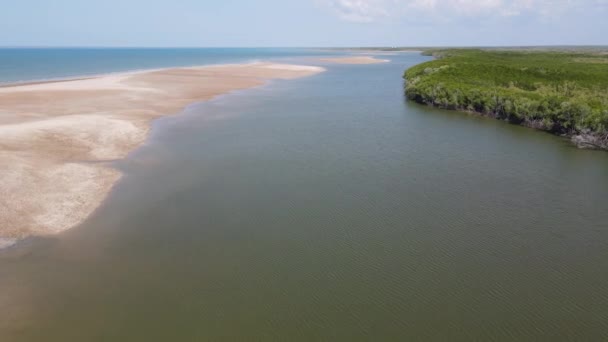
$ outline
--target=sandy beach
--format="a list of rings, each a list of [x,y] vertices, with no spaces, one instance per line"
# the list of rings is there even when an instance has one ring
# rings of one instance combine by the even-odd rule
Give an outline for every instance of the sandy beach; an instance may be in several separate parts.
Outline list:
[[[91,78],[0,87],[0,204],[0,247],[8,245],[11,241],[33,235],[44,235],[57,233],[78,225],[94,212],[121,176],[120,172],[111,167],[110,162],[122,158],[146,140],[152,119],[176,113],[189,104],[232,91],[254,87],[272,79],[292,79],[316,74],[325,70],[319,67],[263,63],[177,68],[109,75]]]
[[[379,59],[374,57],[368,56],[356,56],[352,57],[346,57],[326,58],[322,58],[321,61],[334,63],[341,64],[372,64],[385,63],[391,61],[384,59]]]

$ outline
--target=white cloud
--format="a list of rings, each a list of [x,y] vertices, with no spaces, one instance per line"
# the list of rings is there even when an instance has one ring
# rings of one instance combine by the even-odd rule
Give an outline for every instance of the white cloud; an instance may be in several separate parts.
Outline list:
[[[388,17],[389,1],[383,0],[330,0],[328,1],[322,1],[329,7],[341,18],[347,21],[360,22],[371,22],[380,17]]]
[[[460,17],[493,16],[501,16],[506,17],[517,16],[528,13],[544,17],[552,17],[564,14],[571,10],[577,9],[588,10],[599,10],[606,9],[608,0],[316,0],[329,8],[343,20],[355,22],[372,22],[385,17],[396,16],[429,15],[447,17],[456,15]]]

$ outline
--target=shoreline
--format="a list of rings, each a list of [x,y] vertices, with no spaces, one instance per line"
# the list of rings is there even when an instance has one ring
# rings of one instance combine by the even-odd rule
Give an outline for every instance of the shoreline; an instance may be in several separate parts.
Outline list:
[[[608,151],[608,136],[603,136],[593,132],[584,132],[560,133],[543,128],[542,121],[533,121],[525,120],[517,122],[501,119],[495,114],[456,108],[454,109],[440,106],[427,102],[414,100],[410,100],[415,103],[421,105],[443,110],[482,117],[502,121],[508,124],[519,126],[550,134],[554,136],[567,139],[577,148],[587,150],[604,151]]]
[[[0,88],[15,87],[36,84],[54,83],[72,81],[92,79],[110,76],[144,73],[172,69],[193,69],[206,67],[227,66],[236,66],[253,65],[262,63],[275,64],[282,64],[287,65],[290,63],[270,62],[266,62],[258,60],[251,60],[240,63],[222,63],[200,64],[169,66],[163,67],[140,68],[103,72],[87,73],[81,74],[46,78],[4,82],[0,82]]]
[[[412,66],[404,72],[405,94],[409,101],[442,109],[474,114],[541,131],[570,140],[577,148],[608,151],[608,133],[602,123],[606,116],[606,93],[601,91],[605,86],[606,72],[595,67],[597,62],[594,55],[580,53],[573,56],[557,54],[553,52],[509,52],[474,50],[447,50],[433,51],[433,60]],[[542,75],[523,71],[535,68],[545,70]],[[527,83],[535,86],[526,88]],[[498,73],[490,70],[503,70]]]
[[[122,159],[146,141],[153,120],[178,113],[188,105],[234,91],[256,87],[276,79],[293,79],[310,76],[325,71],[322,67],[258,62],[246,64],[222,64],[193,67],[178,67],[108,74],[102,76],[4,86],[0,87],[0,176],[4,180],[0,185],[0,247],[5,248],[26,237],[55,234],[78,225],[84,221],[98,208],[122,175],[119,171],[110,165],[110,161]]]
[[[345,57],[340,57],[322,58],[318,60],[325,62],[340,64],[372,64],[387,63],[391,61],[387,59],[379,59],[372,56],[349,56]]]

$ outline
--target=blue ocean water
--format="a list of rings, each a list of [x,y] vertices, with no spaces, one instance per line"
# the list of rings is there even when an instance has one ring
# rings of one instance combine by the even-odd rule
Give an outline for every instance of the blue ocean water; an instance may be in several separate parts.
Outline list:
[[[314,49],[292,48],[0,48],[0,83],[11,83],[74,77],[125,71],[166,67],[249,62],[260,60],[268,60],[287,61],[291,59],[309,56],[329,55],[339,53]]]

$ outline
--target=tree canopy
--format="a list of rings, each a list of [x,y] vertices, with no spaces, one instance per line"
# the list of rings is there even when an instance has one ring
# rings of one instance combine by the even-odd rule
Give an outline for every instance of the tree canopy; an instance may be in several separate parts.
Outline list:
[[[471,111],[559,134],[575,135],[582,132],[608,137],[608,54],[583,52],[559,52],[476,50],[469,49],[461,50],[452,49],[432,52],[438,59],[414,66],[405,72],[407,98],[418,102],[448,109]]]

